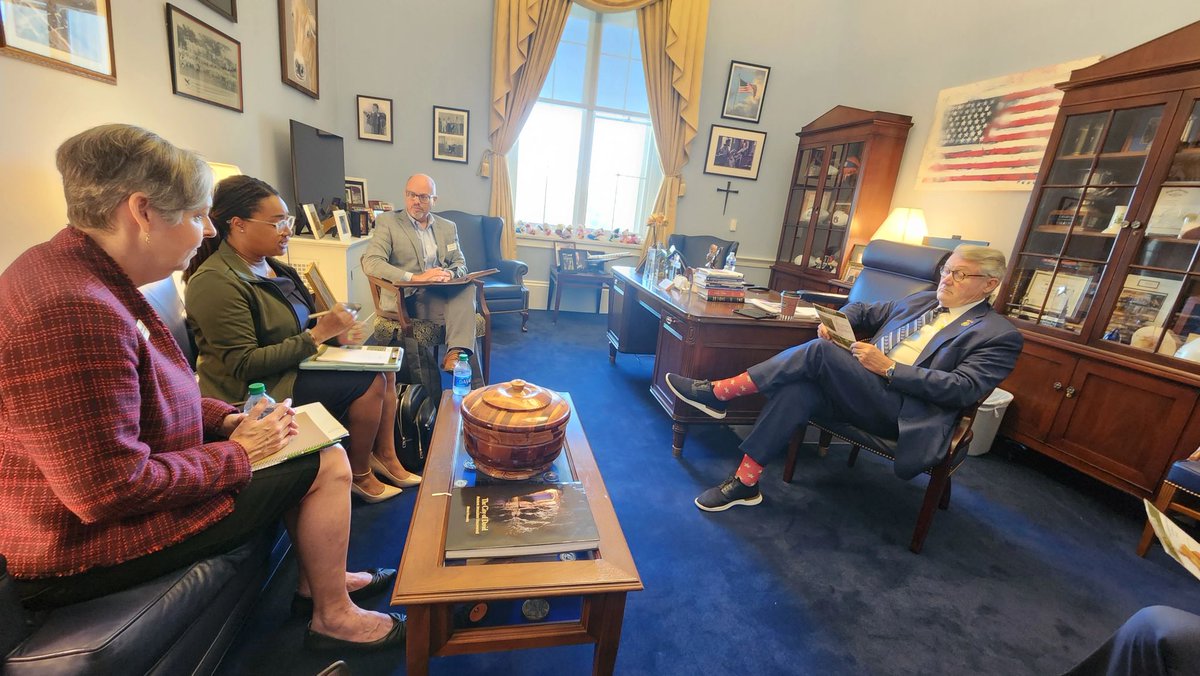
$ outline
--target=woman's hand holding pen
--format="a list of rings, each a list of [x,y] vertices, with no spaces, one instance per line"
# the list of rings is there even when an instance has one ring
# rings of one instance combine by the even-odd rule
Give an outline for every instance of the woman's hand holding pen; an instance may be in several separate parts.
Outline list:
[[[330,311],[323,313],[318,313],[312,316],[318,317],[316,324],[309,330],[318,345],[334,337],[339,336],[352,328],[355,323],[355,313],[357,309],[353,310],[343,303],[338,303]]]
[[[260,401],[249,411],[233,431],[229,438],[243,446],[251,464],[281,450],[286,444],[289,438],[298,433],[298,428],[294,421],[294,411],[291,407],[291,398],[277,404],[271,404],[265,400]],[[260,418],[267,406],[274,406],[274,410]]]

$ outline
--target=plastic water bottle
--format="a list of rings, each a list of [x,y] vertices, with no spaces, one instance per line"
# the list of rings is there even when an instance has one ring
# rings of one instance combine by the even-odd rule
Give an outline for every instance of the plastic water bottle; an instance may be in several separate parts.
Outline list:
[[[250,383],[248,390],[249,395],[244,404],[243,411],[248,412],[257,404],[259,400],[265,400],[270,404],[274,404],[275,400],[266,393],[264,383]],[[274,410],[274,406],[269,405],[258,418],[262,418]]]
[[[459,353],[459,360],[455,365],[453,371],[453,382],[452,391],[454,396],[464,396],[469,393],[471,389],[472,371],[469,362],[469,356],[464,353]]]
[[[731,249],[726,257],[724,269],[728,271],[736,271],[736,257],[734,251]]]

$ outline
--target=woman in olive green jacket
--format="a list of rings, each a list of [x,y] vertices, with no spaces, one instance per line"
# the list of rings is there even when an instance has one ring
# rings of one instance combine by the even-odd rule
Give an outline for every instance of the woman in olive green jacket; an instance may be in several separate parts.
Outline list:
[[[299,363],[317,352],[317,345],[329,341],[342,344],[360,343],[365,331],[343,304],[316,320],[310,319],[315,304],[295,269],[272,257],[285,254],[294,221],[276,190],[264,182],[244,175],[223,180],[217,187],[210,216],[219,235],[205,243],[187,272],[186,308],[197,345],[200,388],[203,394],[232,402],[244,400],[251,382],[262,382],[276,402],[289,398],[297,405],[318,401],[345,424],[350,433],[348,453],[354,475],[352,492],[370,503],[399,495],[399,487],[416,485],[421,478],[405,469],[396,456],[393,432],[396,404],[394,374],[354,371],[300,371]]]

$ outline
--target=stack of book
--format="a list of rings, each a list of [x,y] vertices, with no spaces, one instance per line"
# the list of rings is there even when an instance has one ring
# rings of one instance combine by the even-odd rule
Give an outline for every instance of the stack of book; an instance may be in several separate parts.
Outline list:
[[[712,302],[723,302],[744,303],[746,296],[743,273],[720,269],[698,268],[693,274],[693,289],[702,299]]]

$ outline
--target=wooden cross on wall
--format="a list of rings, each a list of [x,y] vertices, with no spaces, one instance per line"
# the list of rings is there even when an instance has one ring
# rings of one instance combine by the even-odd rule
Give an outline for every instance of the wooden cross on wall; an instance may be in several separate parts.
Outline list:
[[[716,191],[725,193],[724,205],[722,212],[725,216],[728,203],[728,199],[731,194],[737,194],[741,191],[731,189],[732,182],[727,180],[727,186],[723,188],[717,188]]]

